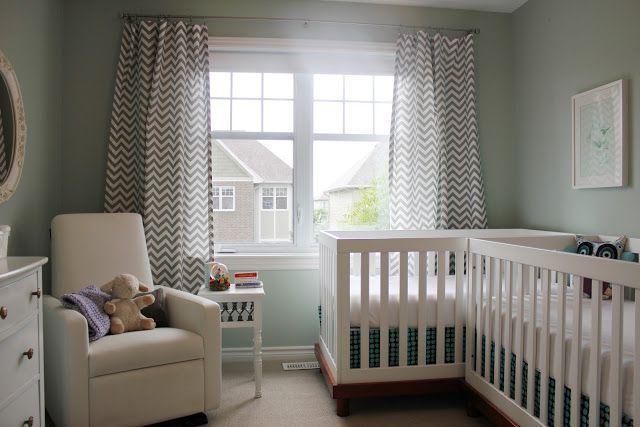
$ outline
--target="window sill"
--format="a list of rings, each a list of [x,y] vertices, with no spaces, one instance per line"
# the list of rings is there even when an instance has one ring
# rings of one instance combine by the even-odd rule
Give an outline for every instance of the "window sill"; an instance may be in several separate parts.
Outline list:
[[[224,264],[231,270],[235,271],[254,270],[319,270],[319,257],[318,253],[221,253],[215,255],[215,260]]]

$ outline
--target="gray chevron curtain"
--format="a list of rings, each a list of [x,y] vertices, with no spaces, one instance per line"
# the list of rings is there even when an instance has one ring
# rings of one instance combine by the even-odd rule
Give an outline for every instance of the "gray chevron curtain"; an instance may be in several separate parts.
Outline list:
[[[400,35],[396,43],[395,81],[390,142],[390,226],[395,229],[442,229],[485,228],[487,224],[483,181],[481,171],[475,102],[474,51],[472,34],[461,37],[450,37],[440,34],[431,35],[421,32]]]
[[[203,262],[211,259],[213,252],[211,161],[209,137],[209,96],[208,31],[206,26],[177,21],[154,20],[150,21],[125,21],[117,70],[109,136],[104,210],[108,212],[137,212],[143,217],[151,266],[155,283],[193,292],[197,291],[203,280]]]

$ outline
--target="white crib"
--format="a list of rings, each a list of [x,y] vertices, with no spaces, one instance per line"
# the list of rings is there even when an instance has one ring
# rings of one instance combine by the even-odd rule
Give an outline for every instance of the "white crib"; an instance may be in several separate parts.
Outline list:
[[[571,234],[517,230],[400,231],[366,232],[325,232],[320,235],[320,339],[315,351],[332,395],[338,402],[338,415],[349,415],[349,398],[451,391],[466,388],[478,408],[493,411],[489,415],[522,425],[552,425],[558,407],[564,416],[562,424],[580,425],[585,396],[591,402],[600,402],[604,396],[610,425],[630,425],[640,392],[640,375],[633,375],[640,365],[640,330],[634,328],[630,355],[623,338],[623,315],[632,311],[636,323],[640,321],[640,304],[624,300],[624,286],[637,292],[640,287],[640,265],[560,252],[575,238]],[[582,277],[592,278],[594,290],[604,281],[613,283],[613,300],[605,302],[595,297],[585,302],[576,289],[582,289]],[[600,425],[600,405],[589,405],[589,425]],[[554,390],[581,390],[570,394],[570,411],[565,415],[565,391],[548,400]],[[598,356],[594,369],[575,368],[587,362],[590,354]],[[630,238],[627,249],[638,253],[640,242]],[[603,368],[607,376],[605,395],[601,387]],[[633,396],[633,402],[623,405],[623,396]],[[593,331],[590,338],[583,337],[583,329]],[[607,332],[602,334],[604,317]],[[583,317],[590,325],[584,329]]]

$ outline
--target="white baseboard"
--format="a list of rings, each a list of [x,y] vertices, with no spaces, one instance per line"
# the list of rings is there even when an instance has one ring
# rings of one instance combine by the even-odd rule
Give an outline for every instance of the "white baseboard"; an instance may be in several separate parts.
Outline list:
[[[262,360],[298,360],[300,359],[315,360],[314,350],[314,346],[289,346],[285,347],[262,347]],[[236,347],[234,348],[222,348],[222,362],[235,361],[253,361],[253,347]]]

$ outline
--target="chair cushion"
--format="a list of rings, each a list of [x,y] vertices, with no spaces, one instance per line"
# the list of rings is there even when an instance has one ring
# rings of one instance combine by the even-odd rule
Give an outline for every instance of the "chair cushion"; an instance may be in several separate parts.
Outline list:
[[[173,328],[162,328],[146,331],[129,332],[117,335],[109,335],[89,344],[89,363],[90,377],[94,377],[132,370],[204,358],[203,339],[198,335],[189,331]]]

